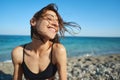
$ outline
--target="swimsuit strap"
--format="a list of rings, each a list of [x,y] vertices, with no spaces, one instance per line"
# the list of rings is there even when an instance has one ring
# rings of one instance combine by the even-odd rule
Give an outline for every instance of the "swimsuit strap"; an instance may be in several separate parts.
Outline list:
[[[37,74],[30,71],[32,70],[29,70],[29,69],[25,63],[24,60],[25,56],[26,58],[25,53],[25,49],[27,44],[26,44],[22,47],[24,48],[23,51],[23,64],[22,62],[23,71],[25,78],[31,80],[45,80],[46,79],[54,76],[57,70],[57,66],[54,64],[52,64],[52,55],[53,47],[53,43],[50,48],[51,48],[51,50],[49,54],[50,60],[50,62],[46,69],[42,72],[40,72]]]
[[[23,62],[24,62],[25,50],[25,48],[27,44],[24,44],[23,47]]]
[[[53,46],[54,44],[53,42],[51,49],[50,55],[51,61],[52,63],[52,59],[53,53],[52,55],[53,50]]]
[[[24,63],[25,52],[25,48],[27,44],[24,44],[23,47],[23,61]],[[53,54],[52,55],[53,50],[53,46],[54,44],[53,42],[50,53],[51,62],[52,62],[52,58]]]

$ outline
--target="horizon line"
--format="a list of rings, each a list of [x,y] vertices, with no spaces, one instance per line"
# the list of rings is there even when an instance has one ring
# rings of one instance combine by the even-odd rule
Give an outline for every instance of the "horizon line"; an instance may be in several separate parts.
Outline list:
[[[89,35],[90,36],[84,35],[78,35],[80,36],[76,35],[78,36],[74,35],[66,35],[63,37],[111,37],[120,38],[120,36],[91,36]],[[31,35],[23,34],[0,34],[0,36],[29,36]]]

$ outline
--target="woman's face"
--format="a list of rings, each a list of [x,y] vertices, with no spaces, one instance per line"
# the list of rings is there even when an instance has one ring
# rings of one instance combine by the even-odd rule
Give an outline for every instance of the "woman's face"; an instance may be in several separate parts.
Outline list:
[[[56,13],[50,10],[48,10],[48,12],[47,10],[45,14],[43,14],[43,17],[39,19],[41,20],[36,21],[36,28],[39,34],[43,36],[44,38],[49,39],[54,39],[54,38],[57,33],[59,29],[58,17],[57,17]]]

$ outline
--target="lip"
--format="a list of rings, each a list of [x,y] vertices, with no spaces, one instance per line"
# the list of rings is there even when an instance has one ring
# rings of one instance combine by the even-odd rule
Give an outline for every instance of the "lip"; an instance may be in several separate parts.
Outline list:
[[[55,32],[53,33],[57,32],[57,29],[53,27],[48,27],[50,31]]]

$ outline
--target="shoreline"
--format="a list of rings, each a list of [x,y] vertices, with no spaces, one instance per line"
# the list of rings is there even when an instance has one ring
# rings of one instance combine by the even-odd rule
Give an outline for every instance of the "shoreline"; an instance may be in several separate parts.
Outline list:
[[[67,65],[67,70],[68,80],[95,80],[119,80],[120,78],[120,54],[108,54],[110,55],[106,55],[92,56],[76,57],[72,57],[68,58]],[[10,80],[12,79],[13,71],[13,66],[12,61],[9,61],[5,62],[0,62],[0,80]],[[58,80],[58,74],[56,74],[56,79],[54,80]]]
[[[76,58],[87,57],[95,57],[106,56],[115,55],[117,55],[115,56],[120,55],[120,53],[113,53],[109,54],[104,54],[100,55],[96,54],[98,55],[93,55],[89,54],[77,56],[70,56],[66,58],[70,59]],[[6,60],[4,61],[0,61],[0,63],[10,63],[8,62],[12,63],[12,60]]]

